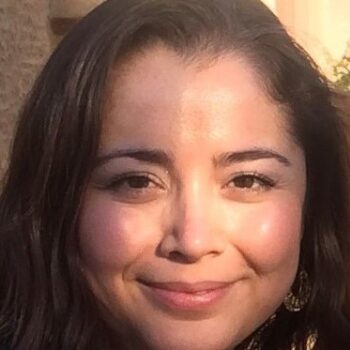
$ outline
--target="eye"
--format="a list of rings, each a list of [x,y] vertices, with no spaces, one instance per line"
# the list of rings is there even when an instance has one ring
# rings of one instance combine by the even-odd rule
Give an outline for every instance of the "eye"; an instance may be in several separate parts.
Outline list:
[[[113,196],[118,200],[127,202],[140,203],[151,201],[156,199],[165,192],[166,188],[162,181],[157,177],[153,175],[149,174],[141,174],[129,173],[127,174],[123,174],[111,179],[104,187],[106,189],[112,192]]]
[[[122,179],[121,179],[114,185],[119,185],[126,186],[130,188],[136,189],[147,188],[151,186],[153,184],[152,183],[151,179],[145,176],[129,176],[129,177]]]
[[[267,176],[257,173],[242,173],[237,175],[232,179],[230,181],[227,185],[227,187],[232,188],[245,190],[250,191],[248,190],[255,191],[262,191],[267,190],[275,186],[275,182]]]

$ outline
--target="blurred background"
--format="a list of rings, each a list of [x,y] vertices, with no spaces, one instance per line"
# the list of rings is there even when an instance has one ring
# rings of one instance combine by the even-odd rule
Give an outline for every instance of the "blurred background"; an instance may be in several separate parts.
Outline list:
[[[79,19],[105,0],[0,0],[0,175],[6,166],[8,153],[19,109],[36,75],[54,48],[61,39]],[[343,89],[350,89],[350,0],[263,0],[281,20],[295,39],[304,46],[330,80]]]

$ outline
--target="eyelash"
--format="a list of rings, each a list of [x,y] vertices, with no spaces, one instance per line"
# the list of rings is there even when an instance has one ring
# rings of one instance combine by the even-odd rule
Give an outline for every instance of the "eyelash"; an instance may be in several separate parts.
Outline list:
[[[157,178],[153,175],[148,173],[131,172],[127,173],[121,174],[110,179],[105,185],[101,186],[101,188],[110,191],[115,194],[120,194],[132,200],[132,199],[136,200],[140,196],[144,196],[145,200],[153,198],[157,194],[161,191],[165,191],[166,187],[161,180]],[[131,181],[135,181],[139,183],[142,186],[131,186]],[[155,195],[154,190],[157,190]]]
[[[256,172],[240,172],[242,173],[235,174],[233,178],[227,183],[226,187],[231,188],[230,184],[233,183],[235,184],[234,188],[238,188],[241,189],[245,191],[252,191],[256,192],[261,191],[266,191],[276,186],[276,182],[269,177],[263,174]],[[252,181],[252,182],[251,186],[237,186],[237,181],[240,180],[248,180]],[[258,184],[258,188],[252,188],[257,182]]]
[[[161,180],[152,174],[148,173],[129,172],[112,177],[105,185],[99,187],[105,190],[111,191],[115,195],[120,196],[121,199],[132,202],[146,202],[158,198],[160,194],[164,193],[167,187]],[[224,184],[224,189],[228,189],[231,194],[231,189],[235,193],[239,193],[241,192],[246,194],[264,192],[269,190],[276,186],[276,182],[266,175],[256,172],[241,172],[235,174],[225,186]],[[132,186],[132,181],[137,181],[133,184],[137,186]]]

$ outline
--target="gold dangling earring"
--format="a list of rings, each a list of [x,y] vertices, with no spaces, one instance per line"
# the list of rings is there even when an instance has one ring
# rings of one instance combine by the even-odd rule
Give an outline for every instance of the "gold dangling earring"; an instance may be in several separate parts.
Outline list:
[[[291,312],[299,312],[305,307],[309,300],[311,293],[311,286],[309,280],[308,275],[306,271],[302,269],[299,273],[297,278],[297,293],[295,294],[291,290],[284,299],[283,303],[286,309]]]

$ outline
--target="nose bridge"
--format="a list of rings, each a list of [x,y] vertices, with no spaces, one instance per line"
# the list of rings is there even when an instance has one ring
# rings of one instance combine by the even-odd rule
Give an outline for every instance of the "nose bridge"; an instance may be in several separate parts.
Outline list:
[[[213,186],[207,178],[200,172],[193,171],[189,177],[182,184],[179,188],[172,204],[172,226],[170,232],[170,237],[167,238],[168,246],[168,253],[180,255],[190,261],[197,260],[206,255],[211,254],[220,254],[224,248],[224,241],[222,236],[220,236],[219,230],[217,225],[219,218],[215,219],[215,198]]]
[[[212,201],[210,188],[205,184],[205,180],[202,180],[199,175],[194,176],[182,186],[181,190],[179,191],[176,205],[178,213],[177,214],[177,224],[179,235],[185,238],[194,238],[198,235],[197,240],[198,240],[207,233],[205,232],[210,229],[210,221],[211,203]]]

